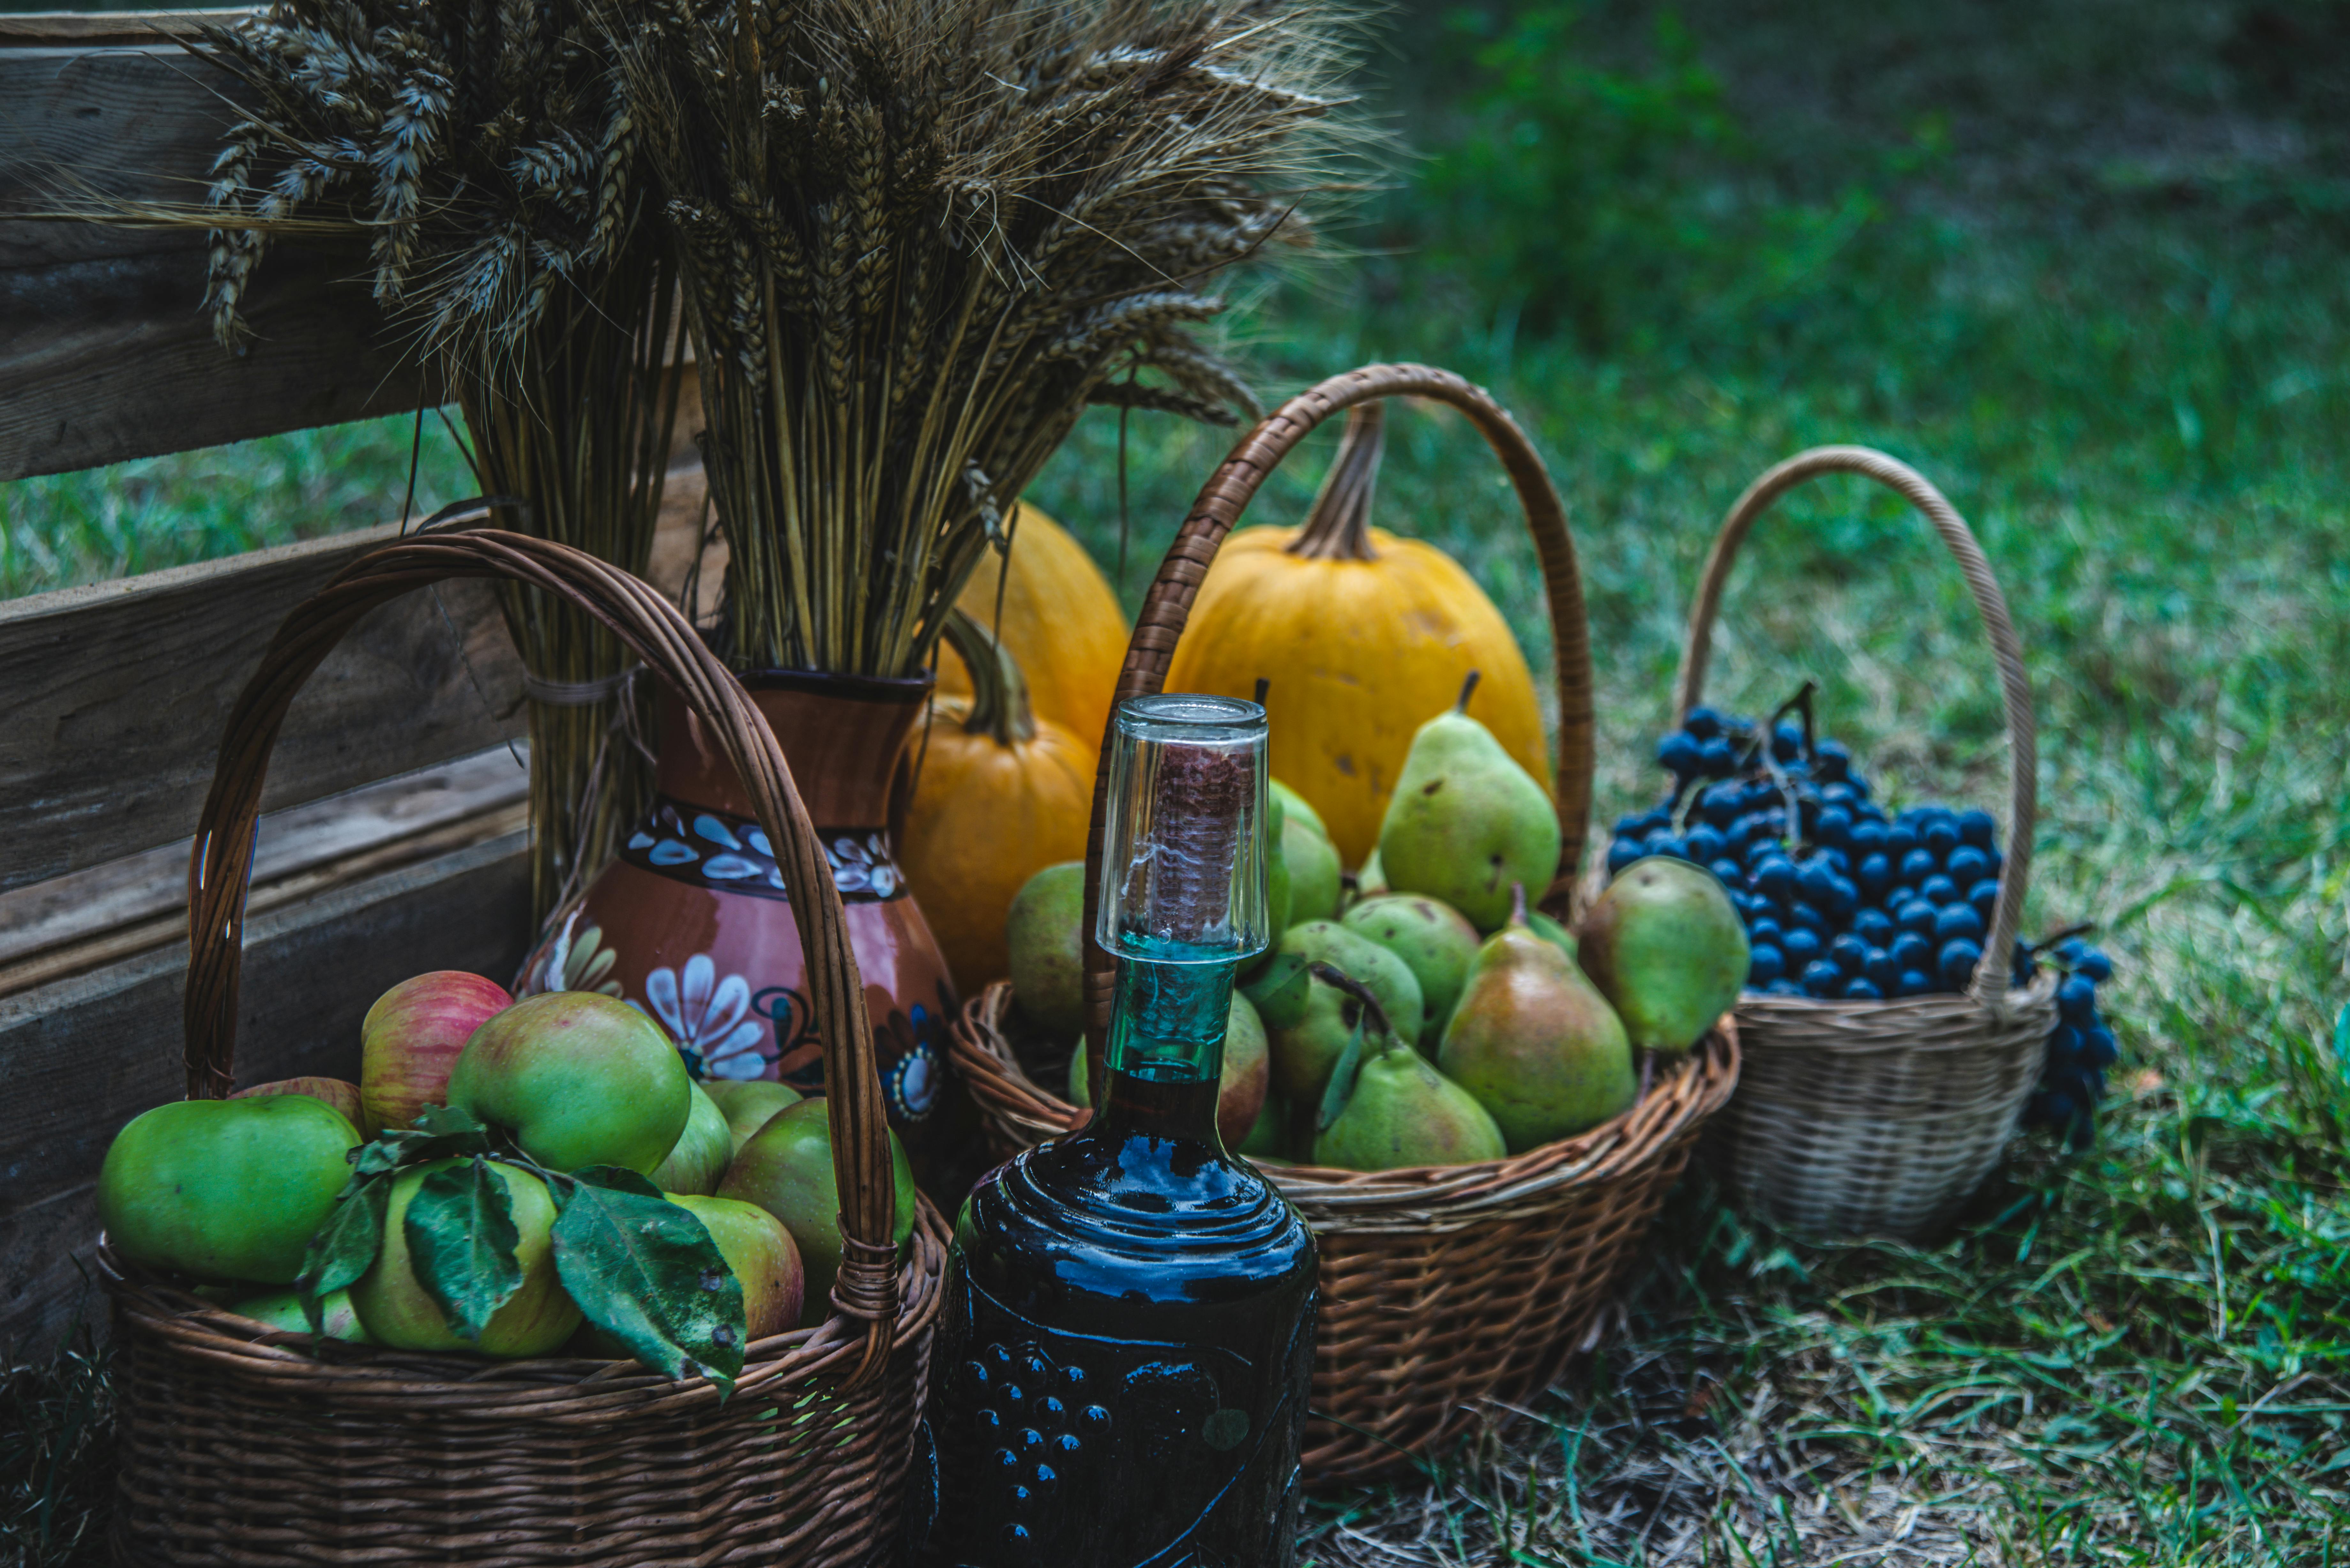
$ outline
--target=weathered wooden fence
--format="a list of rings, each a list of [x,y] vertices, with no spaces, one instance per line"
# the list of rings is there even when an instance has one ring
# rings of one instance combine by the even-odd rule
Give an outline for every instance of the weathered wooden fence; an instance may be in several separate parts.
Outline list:
[[[180,1094],[186,851],[228,706],[282,616],[344,564],[396,531],[396,525],[0,604],[0,1346],[32,1354],[87,1309],[95,1176],[109,1137],[127,1117]],[[246,952],[238,1075],[245,1083],[310,1072],[356,1076],[358,1020],[380,991],[412,972],[449,967],[509,978],[527,935],[520,672],[487,589],[463,585],[387,606],[331,656],[296,703],[273,764]],[[252,297],[258,340],[234,358],[214,345],[201,310],[202,243],[185,233],[0,218],[0,481],[60,472],[414,408],[431,390],[400,367],[352,256],[277,250]],[[197,13],[0,17],[0,214],[50,209],[75,193],[185,202],[193,198],[231,112],[228,84],[171,42]],[[664,519],[662,563],[681,578],[702,501],[698,471],[679,473]]]

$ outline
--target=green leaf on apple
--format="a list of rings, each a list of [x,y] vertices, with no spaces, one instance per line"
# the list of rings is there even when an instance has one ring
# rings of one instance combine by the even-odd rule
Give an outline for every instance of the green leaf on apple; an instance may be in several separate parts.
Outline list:
[[[416,1280],[440,1304],[452,1330],[464,1340],[477,1341],[492,1315],[523,1285],[524,1272],[516,1256],[520,1237],[506,1189],[484,1159],[478,1158],[426,1174],[408,1207],[403,1228]]]
[[[574,1180],[555,1184],[559,1212],[551,1237],[560,1281],[588,1320],[625,1345],[643,1365],[676,1379],[705,1376],[727,1397],[743,1363],[747,1327],[742,1288],[700,1218],[664,1199],[639,1175],[610,1167],[593,1167],[573,1173]]]
[[[328,1216],[309,1241],[295,1286],[314,1335],[324,1332],[323,1298],[356,1282],[372,1266],[380,1253],[390,1183],[363,1169],[348,1180]]]

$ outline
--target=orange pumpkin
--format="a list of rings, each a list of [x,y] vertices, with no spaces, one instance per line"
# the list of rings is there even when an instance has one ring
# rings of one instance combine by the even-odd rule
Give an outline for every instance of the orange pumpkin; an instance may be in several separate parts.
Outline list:
[[[920,889],[927,921],[960,988],[969,993],[1010,971],[1004,923],[1013,898],[1032,875],[1047,866],[1085,857],[1096,764],[1096,746],[1063,726],[1035,715],[1019,664],[1005,646],[996,644],[974,618],[959,608],[951,613],[944,637],[983,680],[972,696],[938,698],[899,856],[908,884]]]
[[[1270,769],[1319,812],[1347,866],[1358,866],[1369,856],[1414,734],[1422,722],[1453,707],[1470,670],[1482,672],[1468,709],[1545,788],[1553,776],[1531,671],[1504,619],[1466,571],[1439,549],[1367,525],[1381,439],[1380,404],[1352,410],[1338,456],[1304,528],[1245,528],[1228,538],[1201,587],[1168,672],[1165,690],[1250,697],[1260,676],[1269,679]]]
[[[1051,518],[1023,503],[1012,534],[1011,569],[1003,592],[1000,635],[1026,678],[1035,717],[1059,724],[1098,749],[1128,641],[1128,627],[1109,584],[1083,545]],[[996,594],[1003,559],[990,550],[963,589],[957,603],[983,627],[996,628]],[[972,686],[966,664],[951,648],[941,648],[937,672],[941,695],[968,695]]]

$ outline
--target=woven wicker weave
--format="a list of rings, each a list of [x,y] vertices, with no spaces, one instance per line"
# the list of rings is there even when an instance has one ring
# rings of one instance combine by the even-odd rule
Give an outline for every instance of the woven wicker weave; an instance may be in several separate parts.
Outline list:
[[[1677,720],[1700,701],[1715,619],[1736,554],[1754,522],[1791,488],[1822,473],[1857,473],[1895,490],[1926,518],[1954,559],[1975,601],[2001,677],[2008,736],[2008,844],[1991,929],[1969,992],[1860,1002],[1746,994],[1736,1007],[1744,1057],[1738,1093],[1713,1134],[1740,1205],[1773,1223],[1815,1237],[1924,1236],[1948,1224],[1996,1165],[2037,1076],[2054,1015],[2053,975],[2022,991],[2010,989],[2010,956],[2028,888],[2036,803],[2036,727],[2020,644],[1999,587],[1970,530],[1939,490],[1908,465],[1873,449],[1842,446],[1806,450],[1763,473],[1731,507],[1704,567],[1675,692]]]
[[[1583,1340],[1685,1163],[1700,1126],[1726,1101],[1739,1072],[1735,1033],[1724,1033],[1659,1077],[1638,1106],[1593,1132],[1498,1162],[1375,1174],[1286,1166],[1267,1170],[1317,1234],[1321,1285],[1313,1403],[1303,1462],[1317,1483],[1362,1477],[1399,1462],[1473,1420],[1482,1401],[1514,1398],[1543,1386]],[[1557,794],[1564,850],[1542,907],[1569,917],[1588,820],[1593,759],[1590,655],[1579,576],[1562,505],[1537,455],[1508,415],[1482,390],[1446,371],[1402,364],[1369,367],[1335,378],[1295,398],[1244,437],[1210,481],[1163,562],[1143,606],[1117,691],[1120,700],[1158,692],[1195,595],[1221,545],[1266,476],[1317,424],[1348,407],[1395,395],[1430,398],[1461,410],[1493,447],[1516,487],[1541,558],[1552,618],[1560,695]],[[1000,982],[965,1007],[951,1035],[951,1053],[1001,1153],[1080,1125],[1086,1114],[1027,1079],[1002,1033],[1010,988]],[[1088,942],[1088,997],[1097,1033],[1107,1018],[1112,977],[1106,956]],[[1085,929],[1092,930],[1104,824],[1103,779],[1097,777]]]
[[[793,908],[808,949],[811,1003],[827,1057],[828,1110],[848,1246],[827,1323],[754,1343],[732,1400],[705,1381],[670,1382],[631,1363],[546,1358],[504,1363],[351,1346],[273,1331],[132,1269],[101,1248],[101,1273],[113,1302],[121,1470],[113,1548],[123,1563],[437,1563],[479,1564],[847,1564],[866,1562],[891,1541],[921,1399],[944,1261],[944,1225],[926,1208],[906,1263],[888,1243],[893,1208],[884,1118],[859,981],[822,851],[774,737],[733,678],[660,595],[620,571],[553,543],[483,529],[417,535],[359,561],[287,618],[233,711],[195,844],[184,1051],[191,1097],[224,1096],[231,1085],[240,943],[255,820],[268,757],[290,700],[326,654],[366,612],[411,590],[454,577],[505,577],[564,597],[601,620],[712,727],[759,806],[758,817],[785,861]]]

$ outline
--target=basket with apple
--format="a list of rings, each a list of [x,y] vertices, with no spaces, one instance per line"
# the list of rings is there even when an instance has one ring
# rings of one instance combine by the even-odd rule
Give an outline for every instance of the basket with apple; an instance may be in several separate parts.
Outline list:
[[[351,1561],[862,1563],[894,1537],[939,1298],[945,1227],[922,1206],[886,1125],[859,981],[821,848],[774,738],[734,679],[658,592],[580,552],[514,534],[480,528],[421,533],[359,560],[288,617],[234,708],[196,840],[184,1045],[188,1098],[140,1116],[120,1134],[100,1173],[101,1277],[111,1299],[120,1433],[117,1556],[142,1563]],[[491,981],[454,972],[418,976],[380,997],[365,1022],[360,1084],[292,1079],[231,1096],[244,908],[266,761],[290,701],[324,655],[365,613],[401,594],[453,577],[505,577],[569,601],[608,628],[718,735],[779,849],[795,919],[809,937],[811,1003],[834,1092],[797,1105],[779,1085],[730,1085],[723,1101],[691,1082],[667,1037],[641,1013],[592,990],[513,1000]]]
[[[1735,1033],[1721,1019],[1747,970],[1744,940],[1730,906],[1654,899],[1599,939],[1632,950],[1673,926],[1684,938],[1632,988],[1604,996],[1573,956],[1572,922],[1593,778],[1590,651],[1574,549],[1559,497],[1523,433],[1487,394],[1443,370],[1400,364],[1350,371],[1295,398],[1244,437],[1209,482],[1159,569],[1129,645],[1117,695],[1249,686],[1268,675],[1274,772],[1311,790],[1279,788],[1271,900],[1288,913],[1279,942],[1242,976],[1232,1011],[1218,1123],[1226,1141],[1262,1164],[1316,1232],[1322,1284],[1305,1470],[1326,1483],[1401,1464],[1475,1418],[1479,1404],[1538,1389],[1587,1338],[1707,1118],[1726,1103],[1739,1071]],[[1386,537],[1319,525],[1367,502],[1379,399],[1424,398],[1463,413],[1502,459],[1528,519],[1548,589],[1559,683],[1555,794],[1515,739],[1541,730],[1522,657],[1490,604],[1491,643],[1458,583],[1377,581],[1381,559],[1428,571]],[[1107,959],[1090,942],[1104,811],[1097,780],[1089,860],[1041,871],[1012,903],[1007,936],[1013,972],[967,1004],[952,1039],[954,1057],[1000,1148],[1008,1151],[1083,1122],[1109,1001]],[[1262,482],[1315,426],[1348,411],[1348,435],[1297,556],[1243,535],[1229,553],[1249,584],[1279,573],[1287,633],[1268,631],[1263,603],[1222,602],[1209,568]],[[1023,1044],[1038,1033],[1060,1044],[1069,1093]],[[1371,763],[1370,730],[1390,734],[1397,755]],[[1375,807],[1363,781],[1386,768]]]

